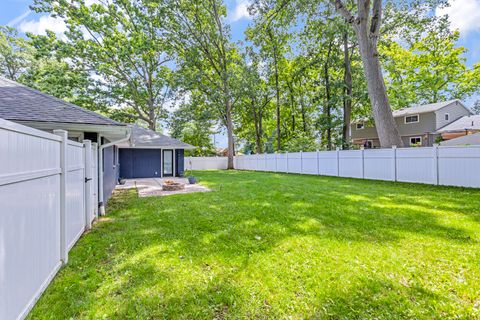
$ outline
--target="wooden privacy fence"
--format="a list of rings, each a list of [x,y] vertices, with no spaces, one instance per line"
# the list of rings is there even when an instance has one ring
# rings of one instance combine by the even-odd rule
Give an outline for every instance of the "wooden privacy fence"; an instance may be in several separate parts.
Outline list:
[[[480,188],[480,146],[463,147],[441,146],[433,147],[377,149],[324,151],[270,154],[247,155],[235,157],[235,168],[241,170],[248,170],[333,176],[380,180],[395,181]]]
[[[96,197],[98,186],[95,176],[97,168],[96,156],[98,147],[89,141],[82,143],[67,140],[67,131],[59,130],[52,134],[37,130],[0,119],[0,285],[0,319],[23,319],[28,313],[61,266],[68,261],[68,252],[85,230],[89,228],[97,214]]]

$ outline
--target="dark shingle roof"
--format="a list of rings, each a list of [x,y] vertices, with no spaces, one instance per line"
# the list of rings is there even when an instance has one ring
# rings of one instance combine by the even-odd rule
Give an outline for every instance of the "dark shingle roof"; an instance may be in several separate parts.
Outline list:
[[[13,81],[0,77],[0,118],[8,120],[68,123],[102,125],[124,125],[120,123],[108,118],[70,103],[30,88]]]
[[[131,139],[130,139],[132,146],[139,148],[142,147],[147,147],[156,148],[154,147],[163,148],[192,149],[196,147],[165,135],[156,132],[139,126],[134,124],[132,127]]]

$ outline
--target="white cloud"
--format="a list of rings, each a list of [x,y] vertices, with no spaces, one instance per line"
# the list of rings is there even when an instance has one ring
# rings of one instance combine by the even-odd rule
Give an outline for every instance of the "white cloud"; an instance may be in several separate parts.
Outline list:
[[[15,18],[11,20],[7,23],[8,26],[13,27],[26,18],[26,17],[30,15],[32,11],[28,10],[23,13]]]
[[[52,17],[52,16],[45,15],[36,20],[24,20],[20,22],[19,26],[19,30],[26,33],[27,32],[32,33],[38,35],[46,35],[46,30],[50,30],[58,35],[62,35],[67,29],[65,22],[61,19]]]
[[[233,22],[237,21],[244,18],[249,19],[253,18],[249,15],[248,8],[249,4],[250,6],[250,1],[241,0],[236,2],[236,5],[233,11],[229,13],[229,20]]]
[[[468,32],[475,31],[480,31],[480,0],[449,0],[449,6],[444,8],[436,8],[436,16],[442,16],[448,14],[451,23],[451,27],[460,31],[462,35],[466,35]]]

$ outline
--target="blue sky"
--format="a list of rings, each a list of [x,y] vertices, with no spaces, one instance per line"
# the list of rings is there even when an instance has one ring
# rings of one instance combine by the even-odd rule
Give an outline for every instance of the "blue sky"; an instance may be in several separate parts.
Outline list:
[[[466,56],[468,67],[480,61],[480,0],[449,0],[450,6],[444,9],[435,11],[435,14],[439,15],[448,14],[453,28],[460,29],[461,37],[459,44],[467,48],[468,52]],[[10,25],[15,27],[24,32],[29,32],[37,34],[43,34],[47,28],[59,34],[66,30],[62,22],[46,15],[37,14],[29,10],[29,6],[33,0],[1,0],[0,21],[0,25]],[[239,41],[244,39],[243,33],[245,29],[251,21],[247,9],[250,0],[227,0],[228,15],[227,20],[231,27],[232,35],[234,41]],[[480,98],[479,94],[465,101],[466,105],[471,107],[475,100]],[[216,140],[218,146],[222,146],[226,145],[223,135],[219,135]],[[84,0],[88,3],[96,0]]]

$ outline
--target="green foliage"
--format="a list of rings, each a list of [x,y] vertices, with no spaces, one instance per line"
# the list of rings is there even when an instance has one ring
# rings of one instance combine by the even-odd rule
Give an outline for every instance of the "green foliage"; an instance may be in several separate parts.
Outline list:
[[[396,42],[390,42],[384,45],[381,49],[385,59],[385,68],[387,75],[387,83],[389,96],[393,107],[400,108],[416,104],[431,103],[453,99],[466,99],[476,92],[480,87],[480,64],[476,64],[471,68],[466,67],[465,48],[457,45],[460,35],[458,31],[451,31],[448,21],[442,19],[429,25],[426,33],[415,38],[405,47]]]
[[[302,151],[306,152],[318,150],[319,146],[315,143],[315,141],[314,137],[309,136],[303,132],[299,132],[296,136],[290,139],[285,145],[285,150],[291,152],[298,152]]]
[[[38,12],[47,12],[64,19],[69,29],[65,34],[67,40],[58,42],[63,48],[64,54],[68,56],[74,64],[84,65],[96,78],[96,88],[105,102],[116,108],[126,107],[136,112],[131,116],[146,123],[155,131],[158,122],[166,117],[166,105],[174,103],[176,86],[173,80],[173,72],[168,64],[171,60],[172,49],[169,40],[165,36],[165,6],[147,0],[131,1],[97,2],[89,5],[82,1],[75,1],[74,5],[67,1],[45,0],[34,0],[33,8]]]
[[[139,198],[134,190],[119,192],[108,202],[107,213],[71,250],[68,264],[62,269],[35,306],[28,319],[363,319],[479,319],[478,296],[480,289],[480,269],[478,265],[480,249],[480,190],[330,177],[233,171],[213,172],[193,172],[199,181],[214,191],[163,197]]]
[[[34,49],[30,43],[26,39],[19,37],[16,29],[6,26],[0,26],[0,74],[10,79],[15,80],[32,64]]]

